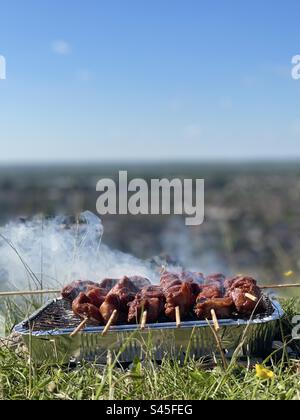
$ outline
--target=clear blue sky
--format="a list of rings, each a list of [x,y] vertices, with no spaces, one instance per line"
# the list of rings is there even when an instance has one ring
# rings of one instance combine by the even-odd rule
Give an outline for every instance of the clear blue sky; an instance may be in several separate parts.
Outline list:
[[[300,0],[254,0],[248,2],[235,0],[0,0],[0,55],[5,56],[7,63],[7,80],[0,82],[0,161],[58,161],[175,159],[284,158],[300,158],[300,80],[296,81],[291,78],[292,56],[300,53]]]

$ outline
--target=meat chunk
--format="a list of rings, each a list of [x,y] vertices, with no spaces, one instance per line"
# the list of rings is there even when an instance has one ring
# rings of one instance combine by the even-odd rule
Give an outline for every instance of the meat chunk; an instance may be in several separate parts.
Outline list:
[[[105,278],[99,284],[99,285],[101,288],[109,290],[109,291],[118,283],[119,279],[115,279]]]
[[[69,284],[63,288],[61,294],[63,298],[72,301],[78,296],[81,292],[84,293],[91,287],[99,287],[99,284],[87,280],[85,281],[81,280],[77,280]]]
[[[128,318],[128,322],[139,322],[141,318],[143,311],[147,311],[147,323],[153,323],[157,321],[164,311],[165,302],[165,298],[163,290],[160,286],[155,286],[151,285],[145,287],[138,293],[133,301],[128,304],[129,308]]]
[[[135,286],[137,288],[140,290],[141,290],[146,287],[151,285],[151,283],[149,279],[141,276],[132,276],[128,277],[130,280]]]
[[[134,300],[135,296],[139,292],[139,288],[135,286],[135,285],[129,278],[125,276],[115,285],[107,295],[105,299],[100,308],[100,312],[106,324],[108,322],[114,310],[118,310],[118,316],[115,322],[126,322],[128,317],[128,309],[129,311],[128,303]]]
[[[98,307],[93,304],[91,300],[87,295],[82,292],[80,292],[76,299],[73,301],[72,305],[72,309],[75,314],[83,318],[89,318],[89,321],[95,324],[103,323],[103,320]]]
[[[151,285],[151,284],[150,280],[141,276],[133,276],[129,277],[126,277],[140,290],[145,287]],[[116,286],[119,281],[119,279],[114,279],[106,278],[100,282],[100,287],[106,289],[110,290],[114,287]]]
[[[206,319],[212,319],[211,310],[214,309],[216,314],[217,318],[222,319],[228,319],[232,317],[232,314],[235,308],[234,303],[231,297],[221,298],[203,298],[199,297],[196,302],[195,311],[196,316],[201,320]]]
[[[217,284],[209,284],[202,286],[201,291],[198,296],[197,299],[198,300],[205,299],[209,299],[222,298],[223,296],[223,289]]]
[[[211,274],[205,277],[205,283],[206,285],[217,284],[220,286],[224,287],[224,285],[226,278],[224,274],[220,273],[213,273],[215,274]]]
[[[91,287],[87,289],[86,295],[90,300],[92,304],[96,306],[97,308],[101,308],[100,307],[104,301],[108,293],[108,290],[106,289],[101,288],[97,287]]]
[[[200,289],[200,284],[195,282],[193,278],[190,273],[182,273],[178,274],[174,273],[170,273],[166,272],[161,277],[161,286],[163,289],[166,301],[165,310],[165,315],[170,319],[174,321],[176,318],[176,307],[179,307],[181,318],[183,319],[187,318],[190,314],[191,310],[195,303],[196,297],[199,293]]]
[[[226,281],[227,290],[225,295],[232,298],[238,313],[245,316],[250,316],[255,310],[257,313],[262,312],[266,309],[262,300],[262,293],[256,282],[253,278],[245,276],[238,276]],[[258,301],[254,301],[246,296],[247,293],[255,297]]]

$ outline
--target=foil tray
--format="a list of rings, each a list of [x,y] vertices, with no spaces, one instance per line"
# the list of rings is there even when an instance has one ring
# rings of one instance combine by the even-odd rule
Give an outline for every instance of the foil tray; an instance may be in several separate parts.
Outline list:
[[[120,363],[130,363],[137,357],[142,360],[149,356],[154,360],[160,361],[166,356],[178,359],[189,357],[198,358],[210,356],[219,352],[210,327],[206,321],[199,321],[195,320],[182,323],[180,328],[176,328],[176,324],[172,322],[149,324],[143,332],[138,325],[129,325],[113,326],[105,337],[101,335],[104,327],[88,325],[84,330],[72,339],[70,334],[81,320],[63,307],[65,318],[61,319],[59,315],[51,319],[50,314],[54,314],[56,309],[62,308],[65,303],[62,299],[57,299],[50,302],[26,320],[14,328],[14,332],[21,334],[30,351],[32,360],[37,363],[46,361],[56,364],[67,364],[71,361],[87,360],[105,364],[110,350],[112,357],[117,357]],[[279,303],[265,298],[269,309],[266,314],[253,317],[251,320],[235,319],[220,320],[220,335],[224,352],[229,355],[233,353],[242,341],[241,351],[242,355],[264,357],[270,354],[279,323],[284,313]],[[61,323],[69,326],[62,328]],[[44,319],[43,324],[38,320]]]

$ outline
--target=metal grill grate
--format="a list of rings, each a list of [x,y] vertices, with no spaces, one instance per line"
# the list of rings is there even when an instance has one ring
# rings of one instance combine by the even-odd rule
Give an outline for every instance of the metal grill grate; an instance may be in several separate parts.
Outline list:
[[[44,331],[57,329],[70,328],[77,327],[81,319],[73,313],[70,302],[64,299],[57,299],[50,303],[41,310],[35,315],[34,315],[28,320],[24,322],[23,327],[28,330],[35,331]]]
[[[25,330],[35,332],[42,331],[66,329],[67,328],[76,328],[82,319],[75,315],[72,310],[70,302],[64,299],[58,299],[49,303],[26,321],[24,322],[22,326]],[[264,297],[266,308],[266,312],[255,316],[254,319],[262,319],[272,315],[274,311],[274,308],[269,298]],[[191,318],[190,321],[197,319],[195,318]],[[232,319],[242,318],[240,316]]]

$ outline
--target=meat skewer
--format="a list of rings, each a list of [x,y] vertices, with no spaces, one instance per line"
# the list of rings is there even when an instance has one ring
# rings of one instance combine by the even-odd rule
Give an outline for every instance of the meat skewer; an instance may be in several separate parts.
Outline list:
[[[226,297],[231,297],[238,313],[246,316],[246,315],[250,316],[254,311],[264,311],[265,307],[262,301],[262,293],[256,282],[253,278],[245,276],[238,276],[226,281],[225,284],[227,290],[226,293]]]
[[[57,294],[62,293],[60,289],[48,289],[43,290],[36,290],[14,291],[10,291],[0,292],[0,298],[3,297],[23,296],[38,295]],[[300,288],[300,283],[292,283],[290,284],[280,284],[260,285],[259,287],[261,290],[274,289],[297,288]],[[106,279],[106,281],[115,282],[114,286],[117,281],[118,280],[110,279]],[[102,287],[101,284],[93,283],[97,287]]]
[[[199,273],[182,272],[178,274],[174,273],[166,272],[161,276],[160,284],[163,289],[166,300],[165,311],[165,315],[173,321],[176,321],[176,312],[178,317],[179,312],[181,318],[188,318],[190,314],[191,309],[195,303],[196,297],[200,290],[200,285],[203,281],[203,275]],[[178,326],[180,324],[179,319],[177,319]]]
[[[213,298],[207,298],[201,297],[197,298],[195,308],[195,313],[198,319],[204,320],[205,319],[212,319],[212,310],[214,311],[214,315],[219,319],[226,319],[231,318],[235,308],[234,303],[231,297]]]
[[[84,293],[90,288],[99,288],[100,286],[99,284],[88,280],[78,280],[69,284],[62,289],[61,294],[63,298],[70,301],[74,301],[78,296],[81,292]]]
[[[104,301],[101,305],[99,311],[102,316],[105,323],[108,323],[111,319],[112,314],[116,310],[118,315],[114,317],[114,322],[121,322],[125,323],[127,321],[129,308],[128,304],[134,300],[137,294],[140,290],[136,283],[137,279],[135,276],[132,281],[131,278],[124,276],[111,290],[107,295]],[[140,279],[139,285],[143,283]]]
[[[61,293],[61,290],[54,290],[51,289],[47,290],[37,290],[17,291],[12,291],[0,292],[0,297],[4,297],[23,296],[36,296],[40,295],[57,294]]]
[[[88,321],[97,324],[107,324],[104,335],[114,323],[140,323],[140,329],[144,329],[147,323],[159,322],[165,316],[175,322],[178,328],[181,324],[181,319],[188,319],[193,310],[198,319],[213,319],[215,331],[220,330],[219,319],[231,318],[235,315],[250,316],[254,312],[259,313],[265,311],[265,305],[262,299],[262,292],[253,278],[240,275],[226,281],[224,275],[218,273],[205,277],[200,273],[187,272],[173,273],[164,271],[161,276],[160,285],[152,286],[148,279],[139,276],[129,277],[124,276],[121,280],[113,279],[105,279],[99,283],[87,281],[76,281],[65,287],[62,292],[64,298],[72,301],[72,308],[75,314],[79,315],[83,320],[74,333],[75,335],[83,329]],[[271,284],[262,288],[272,288]]]
[[[87,294],[81,292],[78,296],[72,303],[72,309],[75,314],[84,319],[78,326],[71,334],[70,337],[76,336],[80,331],[84,329],[88,322],[93,322],[91,323],[98,324],[103,323],[103,320],[99,312],[98,305],[102,298],[104,299],[103,295],[101,295],[102,289],[90,289]]]
[[[259,312],[265,309],[262,300],[262,294],[255,280],[249,277],[238,276],[224,281],[225,278],[220,275],[214,275],[207,278],[212,282],[210,283],[206,282],[196,300],[195,312],[198,318],[202,319],[209,316],[211,318],[230,318],[233,312],[235,311],[243,316],[250,315],[255,311]]]
[[[138,323],[142,316],[145,311],[147,312],[146,322],[153,323],[159,320],[164,311],[165,302],[165,298],[163,290],[160,286],[152,285],[144,287],[136,296],[134,300],[128,304],[129,309],[128,314],[128,323],[136,322]]]
[[[274,289],[291,288],[296,288],[300,287],[300,283],[296,284],[281,284],[265,285],[259,286],[261,290],[268,289]]]
[[[93,304],[92,300],[85,294],[81,292],[77,298],[73,301],[72,305],[72,309],[74,313],[82,318],[88,318],[90,322],[91,322],[97,325],[98,324],[103,323],[103,319],[101,315],[97,306]]]

